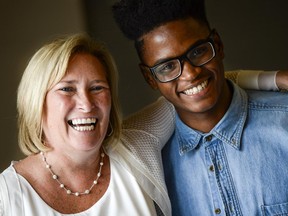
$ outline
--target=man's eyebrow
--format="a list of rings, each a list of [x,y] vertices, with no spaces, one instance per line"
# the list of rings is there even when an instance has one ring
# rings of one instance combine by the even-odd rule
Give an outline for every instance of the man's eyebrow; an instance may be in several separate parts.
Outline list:
[[[185,52],[184,52],[180,55],[174,57],[170,57],[166,58],[158,59],[152,67],[152,68],[162,63],[164,63],[171,60],[176,59],[184,55],[185,54],[190,50],[194,48],[203,43],[208,41],[207,37],[206,39],[200,39],[196,41],[196,42],[189,46],[190,47],[186,49]]]

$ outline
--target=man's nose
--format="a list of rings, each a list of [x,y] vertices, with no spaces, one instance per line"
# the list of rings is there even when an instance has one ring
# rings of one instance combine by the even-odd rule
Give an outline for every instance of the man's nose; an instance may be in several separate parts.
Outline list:
[[[201,67],[193,66],[188,59],[184,59],[182,63],[182,73],[180,77],[177,79],[182,80],[193,80],[200,74],[202,70]]]

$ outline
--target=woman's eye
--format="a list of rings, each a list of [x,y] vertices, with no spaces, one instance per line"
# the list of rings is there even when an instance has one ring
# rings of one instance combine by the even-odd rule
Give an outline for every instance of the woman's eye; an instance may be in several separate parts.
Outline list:
[[[104,87],[102,86],[95,86],[90,88],[92,89],[90,90],[95,91],[100,91],[104,89]]]
[[[64,87],[60,89],[61,91],[68,92],[73,92],[74,90],[74,88],[70,87]]]

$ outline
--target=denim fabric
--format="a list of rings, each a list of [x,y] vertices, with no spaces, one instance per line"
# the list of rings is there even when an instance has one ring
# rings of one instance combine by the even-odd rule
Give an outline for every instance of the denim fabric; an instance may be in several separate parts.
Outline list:
[[[288,94],[282,93],[254,91],[245,91],[234,85],[233,97],[230,107],[220,122],[208,133],[203,134],[188,127],[177,116],[175,132],[162,151],[165,178],[173,211],[173,215],[178,216],[192,215],[199,216],[222,215],[252,216],[271,215],[283,216],[288,215]]]

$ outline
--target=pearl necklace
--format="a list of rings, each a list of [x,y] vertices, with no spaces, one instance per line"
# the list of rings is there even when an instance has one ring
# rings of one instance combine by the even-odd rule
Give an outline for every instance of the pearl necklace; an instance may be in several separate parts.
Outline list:
[[[84,192],[72,192],[72,190],[67,188],[59,179],[59,176],[54,173],[51,168],[51,167],[50,163],[49,165],[44,154],[45,153],[41,151],[40,153],[42,156],[42,158],[46,165],[46,167],[49,171],[51,174],[53,179],[57,181],[60,186],[60,188],[64,189],[68,195],[73,195],[77,196],[84,195],[88,195],[91,191],[94,186],[98,184],[98,181],[101,175],[102,167],[104,165],[103,160],[105,155],[102,151],[101,156],[100,165],[99,170],[97,174],[97,177],[93,182],[90,188],[85,190]]]

